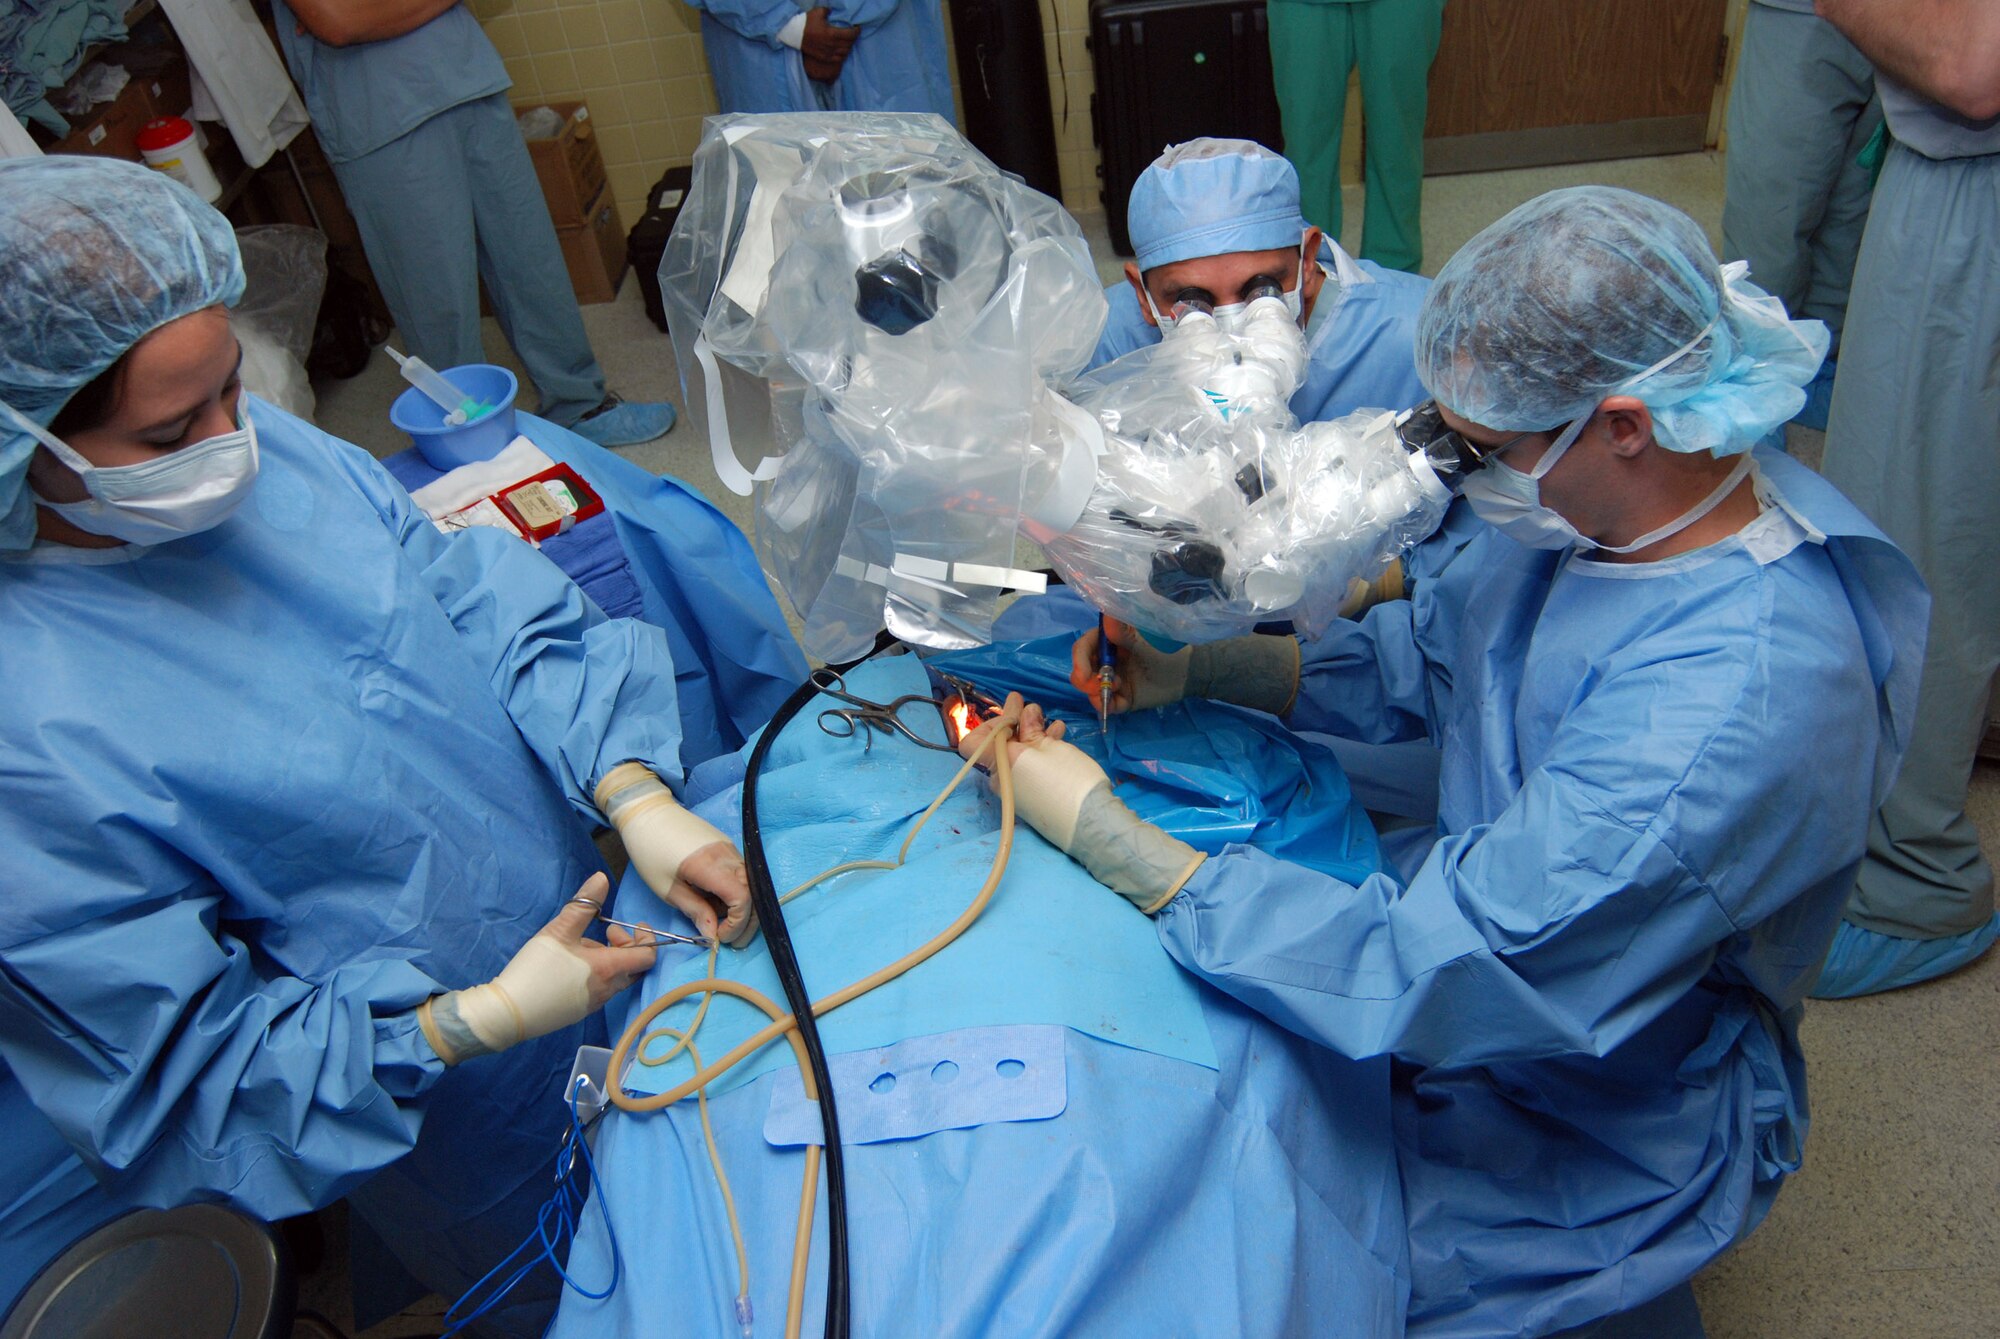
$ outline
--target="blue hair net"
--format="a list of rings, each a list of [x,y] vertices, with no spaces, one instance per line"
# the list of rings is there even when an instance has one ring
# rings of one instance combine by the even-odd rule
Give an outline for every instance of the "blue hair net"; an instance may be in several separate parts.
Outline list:
[[[240,298],[244,283],[234,232],[220,213],[164,174],[135,163],[100,157],[53,156],[0,160],[0,402],[44,428],[78,390],[96,378],[145,335],[176,318]],[[34,507],[24,478],[37,441],[0,410],[0,549],[26,549],[33,541]]]
[[[1567,424],[1615,394],[1632,395],[1647,404],[1658,443],[1672,450],[1726,455],[1743,451],[1801,410],[1809,382],[1826,354],[1829,334],[1822,322],[1790,320],[1781,302],[1747,281],[1743,263],[1719,266],[1700,227],[1678,209],[1633,192],[1592,185],[1552,191],[1514,210],[1475,236],[1444,266],[1429,291],[1417,322],[1418,375],[1435,399],[1469,420],[1502,431],[1540,431]]]
[[[1128,202],[1128,229],[1141,272],[1181,260],[1238,252],[1298,247],[1307,224],[1301,215],[1298,177],[1291,163],[1261,145],[1246,140],[1203,138],[1171,146],[1138,177]]]

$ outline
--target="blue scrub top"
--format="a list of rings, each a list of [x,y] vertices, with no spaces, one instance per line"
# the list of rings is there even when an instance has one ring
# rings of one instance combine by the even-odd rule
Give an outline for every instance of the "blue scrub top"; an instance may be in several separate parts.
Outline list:
[[[1914,713],[1929,602],[1911,563],[1822,478],[1780,454],[1759,453],[1762,517],[1730,540],[1659,563],[1622,564],[1524,548],[1485,526],[1408,601],[1388,602],[1308,646],[1293,726],[1378,743],[1429,737],[1443,746],[1438,827],[1399,872],[1349,885],[1240,847],[1208,861],[1158,919],[1162,941],[1183,965],[1280,1023],[1356,1059],[1386,1053],[1401,1059],[1398,1130],[1412,1244],[1411,1334],[1432,1338],[1547,1334],[1627,1309],[1680,1283],[1760,1221],[1784,1176],[1798,1166],[1807,1113],[1796,1022],[1851,888],[1872,814],[1898,766]]]
[[[1910,90],[1888,75],[1878,75],[1878,88],[1889,131],[1896,140],[1912,150],[1936,161],[2000,154],[2000,115],[1975,122]]]
[[[442,111],[511,88],[511,81],[498,53],[469,9],[461,3],[413,31],[389,40],[344,47],[327,46],[303,30],[285,0],[272,0],[275,27],[289,66],[311,116],[317,136],[330,161],[338,163],[357,159],[401,137]]]
[[[502,1257],[531,1225],[565,1115],[554,1096],[579,1044],[603,1036],[600,1019],[446,1071],[417,1030],[412,1008],[431,993],[489,980],[601,862],[591,842],[593,782],[620,760],[640,758],[678,785],[681,765],[675,659],[662,629],[603,614],[536,550],[494,529],[442,536],[368,455],[252,398],[262,464],[250,499],[212,531],[143,550],[31,550],[0,562],[6,677],[22,708],[0,716],[0,1141],[0,1309],[76,1234],[131,1207],[220,1199],[272,1220],[347,1196],[425,1285],[454,1295]],[[509,1332],[539,1333],[552,1299],[539,1314]]]
[[[1428,279],[1356,260],[1325,240],[1318,259],[1328,274],[1305,330],[1309,361],[1305,380],[1289,404],[1300,423],[1328,421],[1363,408],[1401,410],[1429,398],[1415,370],[1414,349],[1417,317],[1430,283]],[[1129,282],[1107,286],[1108,320],[1086,372],[1160,339],[1159,330],[1147,321]]]

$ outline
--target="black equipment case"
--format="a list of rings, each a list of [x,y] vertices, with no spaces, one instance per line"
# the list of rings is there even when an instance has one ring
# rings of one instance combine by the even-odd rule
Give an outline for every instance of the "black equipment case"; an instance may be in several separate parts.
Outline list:
[[[1090,42],[1096,86],[1092,109],[1094,134],[1101,153],[1102,198],[1114,247],[1123,256],[1132,252],[1126,221],[1127,200],[1137,176],[1170,144],[1205,136],[1248,139],[1282,151],[1282,133],[1273,80],[1264,0],[1092,0]]]
[[[627,257],[640,284],[645,312],[660,331],[669,331],[658,271],[670,235],[691,185],[691,166],[669,167],[662,177],[650,190],[640,218],[628,232]]]

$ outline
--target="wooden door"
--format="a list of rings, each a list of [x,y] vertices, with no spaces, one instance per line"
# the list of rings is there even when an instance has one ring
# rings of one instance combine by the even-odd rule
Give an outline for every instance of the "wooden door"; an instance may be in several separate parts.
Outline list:
[[[1440,48],[1430,75],[1424,170],[1436,174],[1701,150],[1706,143],[1712,101],[1726,66],[1725,19],[1728,0],[1447,0]]]

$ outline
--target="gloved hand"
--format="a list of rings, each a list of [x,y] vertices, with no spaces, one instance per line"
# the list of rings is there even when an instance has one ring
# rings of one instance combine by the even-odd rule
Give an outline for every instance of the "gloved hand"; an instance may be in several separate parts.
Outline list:
[[[632,864],[653,892],[688,916],[702,936],[738,947],[755,935],[756,923],[741,854],[720,830],[683,808],[656,774],[639,762],[625,762],[611,769],[596,787],[594,801],[620,833]]]
[[[637,938],[619,927],[609,928],[610,943],[600,943],[583,937],[609,893],[608,878],[594,873],[555,917],[525,944],[495,979],[484,984],[431,997],[418,1008],[418,1021],[427,1040],[448,1066],[565,1028],[588,1017],[653,965],[656,954],[649,938]]]
[[[1395,560],[1372,582],[1364,582],[1358,577],[1351,580],[1345,599],[1336,612],[1338,617],[1357,620],[1377,604],[1408,598],[1409,591],[1403,562],[1400,558]]]
[[[1117,650],[1112,712],[1152,708],[1188,698],[1209,698],[1283,716],[1296,698],[1300,663],[1299,643],[1290,636],[1252,635],[1181,648],[1174,653],[1161,652],[1130,626],[1107,618],[1104,623]],[[1084,631],[1073,645],[1071,682],[1090,702],[1098,701],[1097,629]]]
[[[1016,814],[1052,844],[1074,858],[1099,881],[1149,915],[1164,907],[1206,858],[1201,852],[1140,818],[1113,793],[1110,779],[1093,759],[1062,739],[1063,722],[1047,722],[1041,708],[1010,693],[1006,711],[1020,711],[1017,732],[1006,744],[1012,764]],[[958,745],[961,756],[972,757],[998,723],[992,720],[966,735]]]

